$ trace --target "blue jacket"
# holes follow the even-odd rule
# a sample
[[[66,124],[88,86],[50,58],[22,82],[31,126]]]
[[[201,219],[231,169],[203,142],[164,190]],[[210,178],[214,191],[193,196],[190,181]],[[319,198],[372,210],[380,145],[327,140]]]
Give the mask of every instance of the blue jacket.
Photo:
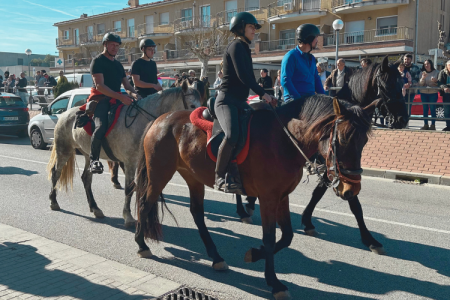
[[[317,94],[324,94],[325,92],[322,85],[321,80],[316,67],[316,59],[312,54],[303,53],[300,49],[298,45],[297,47],[289,51],[283,58],[281,66],[281,84],[284,90],[284,100],[286,101],[296,99],[304,96]]]

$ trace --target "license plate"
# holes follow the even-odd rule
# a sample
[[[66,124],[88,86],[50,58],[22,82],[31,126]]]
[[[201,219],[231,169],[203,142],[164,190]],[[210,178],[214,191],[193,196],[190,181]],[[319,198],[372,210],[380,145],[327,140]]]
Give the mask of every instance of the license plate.
[[[3,117],[3,120],[6,121],[13,121],[18,120],[18,117]]]

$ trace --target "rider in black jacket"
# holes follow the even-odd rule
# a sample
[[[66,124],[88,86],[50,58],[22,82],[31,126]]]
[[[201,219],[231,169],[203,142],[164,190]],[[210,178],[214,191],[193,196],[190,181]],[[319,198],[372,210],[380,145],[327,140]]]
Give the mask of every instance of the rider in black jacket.
[[[216,100],[214,109],[218,120],[225,134],[225,137],[219,148],[216,166],[216,170],[215,189],[230,193],[243,194],[243,188],[236,162],[231,162],[237,155],[234,150],[239,138],[239,121],[238,116],[240,111],[247,107],[246,103],[250,88],[264,100],[268,103],[271,103],[277,99],[267,94],[264,90],[256,81],[253,70],[253,65],[249,45],[254,38],[256,30],[261,28],[256,19],[253,15],[247,12],[241,12],[232,18],[230,24],[230,31],[235,35],[235,39],[228,45],[223,56],[223,76],[221,88]]]

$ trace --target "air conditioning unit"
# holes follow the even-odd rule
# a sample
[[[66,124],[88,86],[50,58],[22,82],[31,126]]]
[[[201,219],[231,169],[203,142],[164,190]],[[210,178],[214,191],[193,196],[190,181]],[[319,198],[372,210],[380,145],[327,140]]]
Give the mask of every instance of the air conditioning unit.
[[[186,28],[189,26],[189,21],[182,21],[181,23],[181,27]]]
[[[292,3],[285,3],[284,6],[284,10],[287,11],[291,11],[292,9]]]

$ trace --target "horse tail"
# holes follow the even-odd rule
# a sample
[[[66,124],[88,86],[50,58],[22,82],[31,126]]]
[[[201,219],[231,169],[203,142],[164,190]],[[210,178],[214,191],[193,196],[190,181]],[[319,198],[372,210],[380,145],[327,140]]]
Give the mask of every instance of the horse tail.
[[[61,170],[61,174],[58,180],[57,187],[60,190],[65,189],[67,192],[70,184],[70,188],[73,189],[73,179],[75,171],[75,150],[72,149],[68,159]],[[57,144],[55,141],[52,148],[50,159],[47,167],[48,179],[52,182],[53,169],[58,166],[58,161]]]

